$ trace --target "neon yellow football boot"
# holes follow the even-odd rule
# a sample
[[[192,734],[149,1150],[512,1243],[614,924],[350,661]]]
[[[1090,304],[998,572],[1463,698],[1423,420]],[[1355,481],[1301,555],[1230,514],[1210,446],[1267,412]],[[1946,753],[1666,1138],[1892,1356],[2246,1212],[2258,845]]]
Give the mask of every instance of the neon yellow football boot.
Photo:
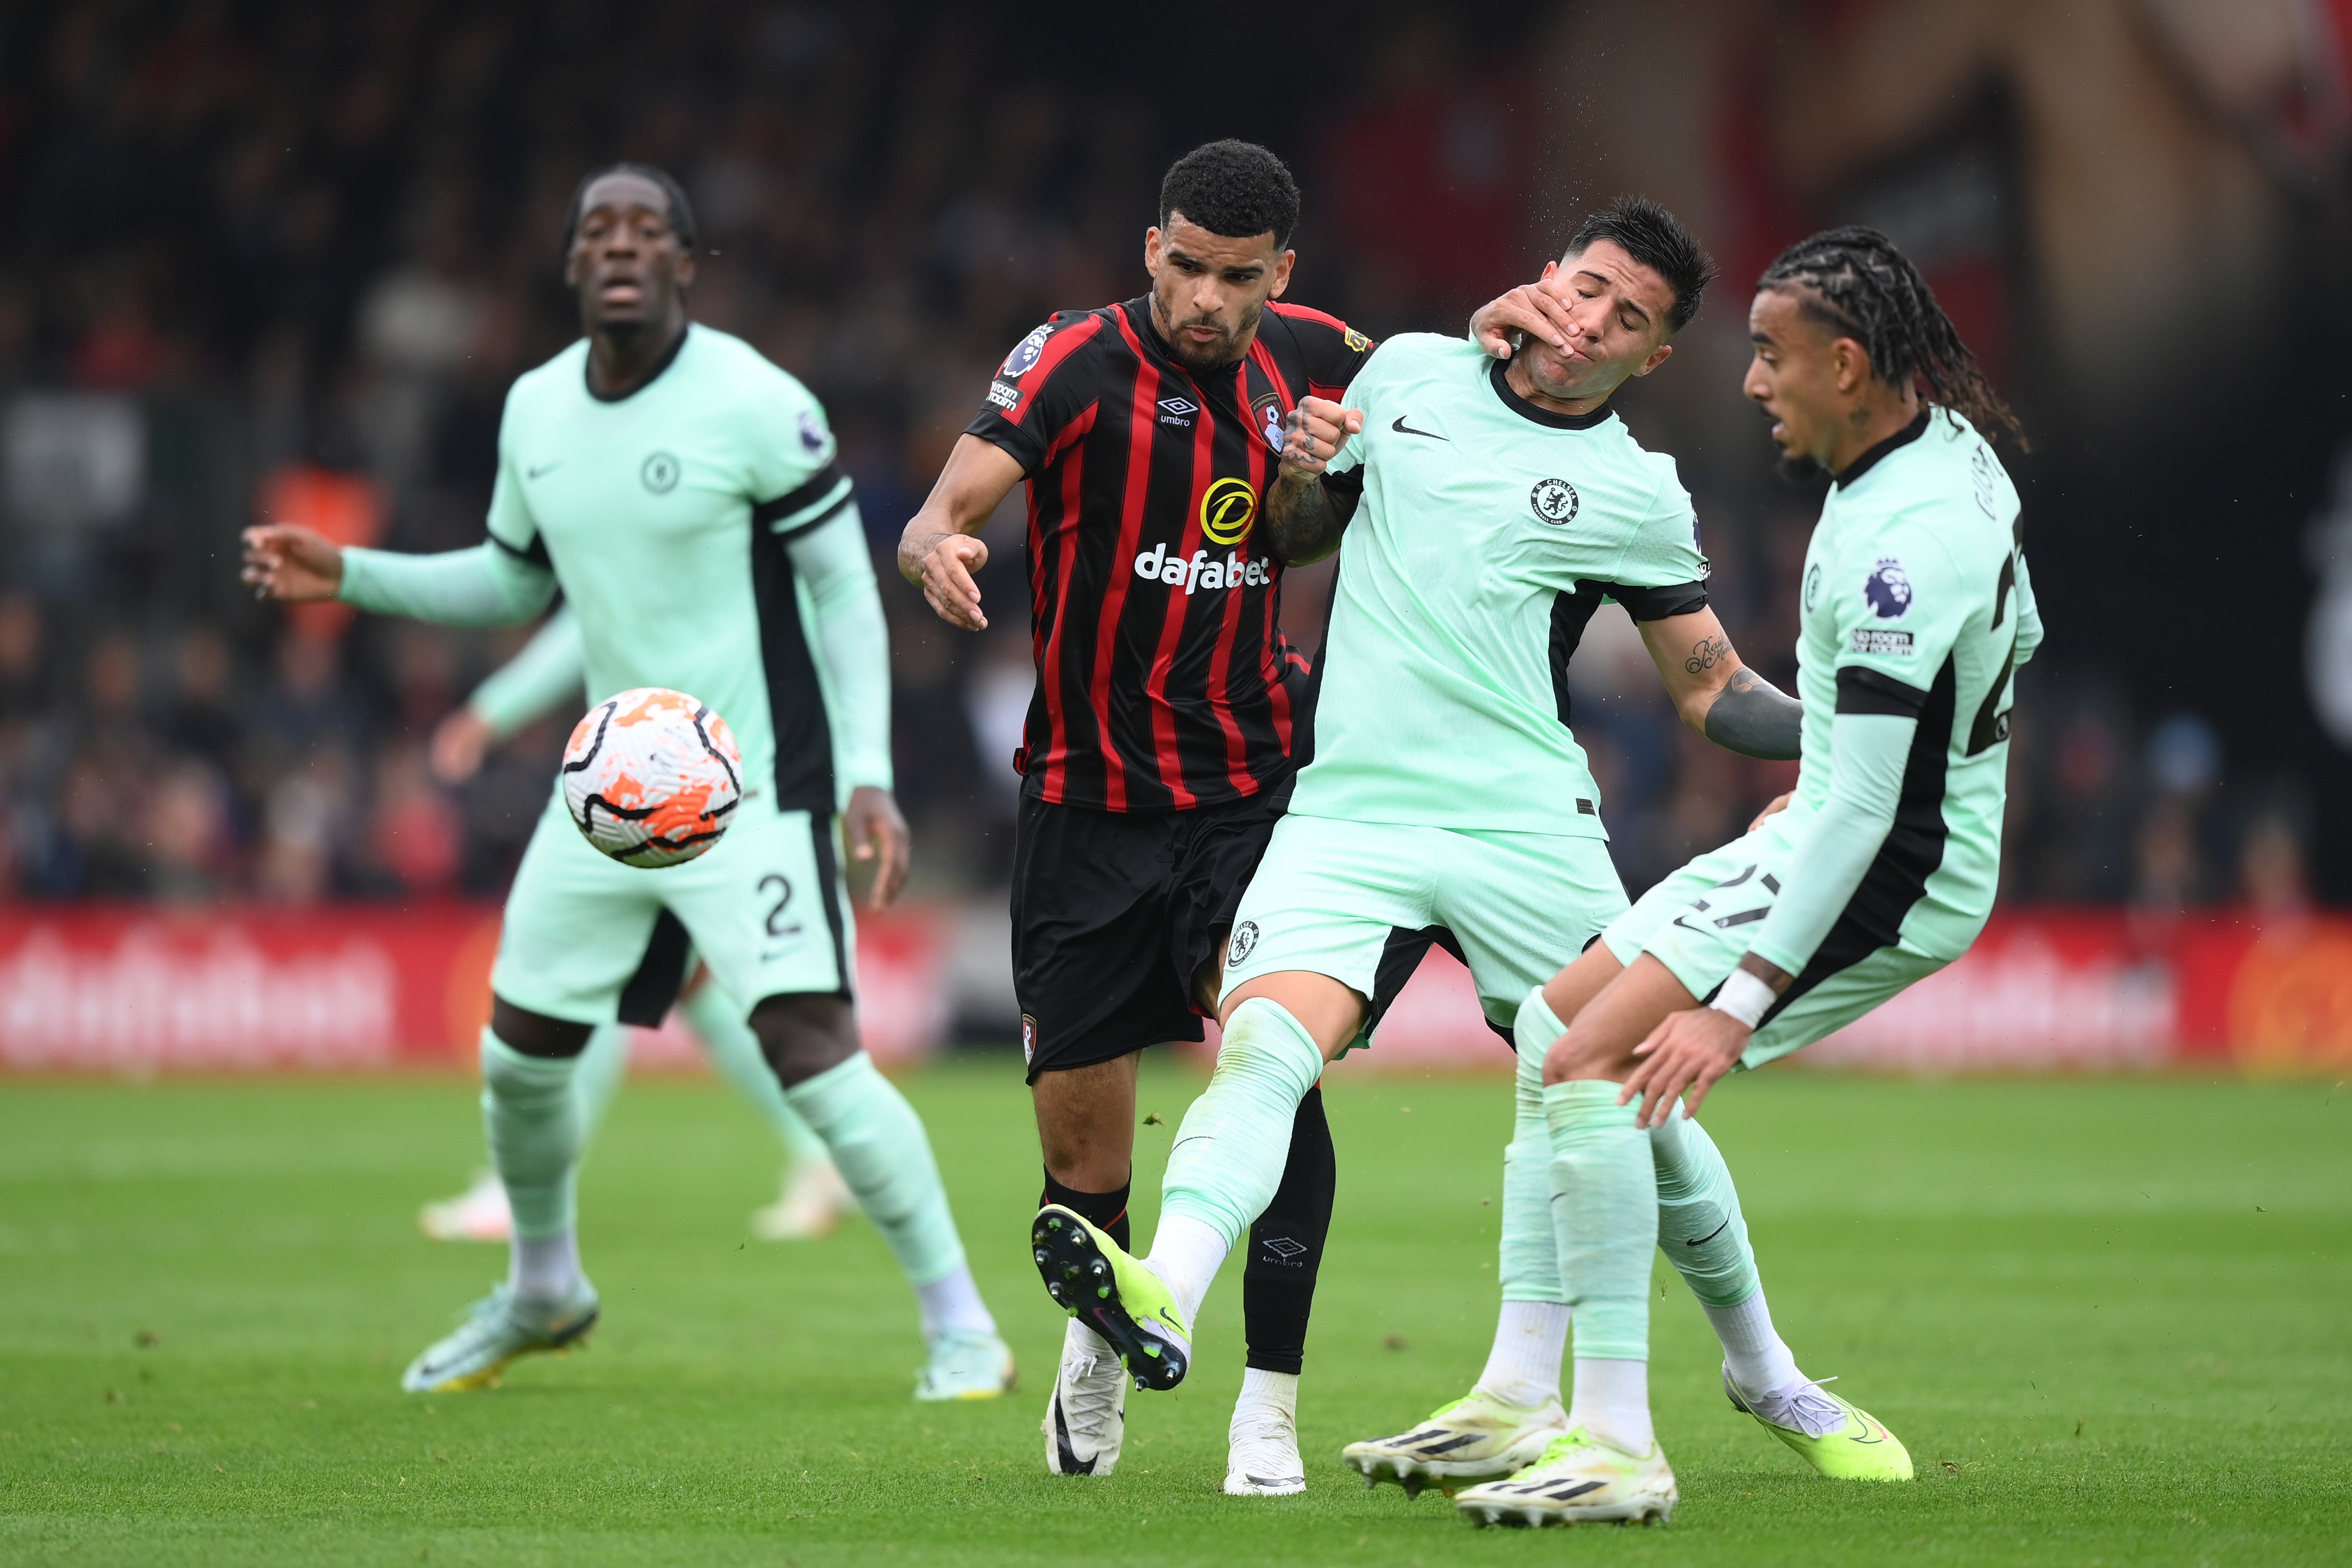
[[[1536,1461],[1547,1447],[1567,1429],[1566,1414],[1557,1398],[1532,1409],[1508,1405],[1475,1387],[1471,1394],[1444,1405],[1402,1434],[1349,1444],[1343,1450],[1343,1460],[1365,1477],[1368,1489],[1393,1479],[1412,1498],[1433,1484],[1449,1492],[1478,1483],[1503,1479]]]
[[[1826,1380],[1804,1383],[1768,1396],[1747,1398],[1733,1382],[1726,1366],[1723,1384],[1734,1408],[1748,1415],[1801,1456],[1822,1477],[1844,1479],[1895,1481],[1913,1479],[1913,1463],[1904,1445],[1870,1414],[1822,1386]]]
[[[1086,1323],[1112,1346],[1139,1389],[1170,1390],[1181,1384],[1189,1369],[1190,1328],[1165,1281],[1075,1211],[1052,1204],[1040,1210],[1033,1226],[1033,1258],[1052,1298],[1066,1312]]]
[[[1595,1437],[1580,1426],[1554,1438],[1536,1462],[1507,1478],[1461,1491],[1454,1500],[1458,1511],[1481,1528],[1490,1524],[1538,1527],[1591,1522],[1667,1522],[1679,1499],[1675,1478],[1654,1438],[1645,1454],[1633,1454]]]

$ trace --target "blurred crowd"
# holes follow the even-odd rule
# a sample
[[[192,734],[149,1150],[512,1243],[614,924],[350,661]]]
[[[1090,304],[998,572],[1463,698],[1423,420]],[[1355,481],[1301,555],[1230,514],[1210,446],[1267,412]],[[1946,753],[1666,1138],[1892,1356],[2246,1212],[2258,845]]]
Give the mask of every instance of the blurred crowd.
[[[1000,518],[984,587],[995,628],[978,639],[941,626],[889,566],[889,550],[1007,348],[1048,312],[1140,292],[1139,243],[1166,161],[1200,139],[1241,132],[1291,155],[1307,198],[1295,299],[1341,311],[1370,331],[1447,329],[1559,243],[1523,191],[1534,163],[1523,80],[1475,17],[1367,28],[1359,68],[1299,75],[1262,61],[1214,90],[1171,68],[1157,88],[1086,65],[1085,51],[1168,49],[1139,20],[1042,53],[960,8],[709,3],[661,11],[378,0],[340,7],[193,2],[15,9],[0,25],[0,889],[23,899],[314,900],[498,893],[537,817],[571,710],[530,727],[466,781],[435,776],[432,728],[526,637],[260,609],[236,584],[235,531],[258,517],[312,522],[348,540],[422,552],[478,542],[506,385],[575,335],[555,253],[572,185],[592,164],[626,155],[676,171],[696,200],[705,249],[693,314],[748,339],[824,398],[857,488],[892,625],[900,796],[917,827],[919,884],[942,893],[980,893],[1004,876],[1017,781],[1008,765],[1031,684],[1016,518]],[[2302,898],[2305,804],[2231,781],[2215,730],[2193,714],[2149,713],[2066,666],[2062,647],[2023,682],[2012,771],[2011,899],[2193,905]],[[1574,675],[1622,868],[1634,889],[1738,829],[1792,772],[1729,756],[1679,729],[1629,630],[1597,629]],[[1748,658],[1786,684],[1810,500],[1755,484],[1762,444],[1721,474],[1687,457],[1725,620]],[[1313,573],[1295,576],[1285,621],[1312,651],[1328,591]],[[1452,247],[1399,213],[1443,211]]]

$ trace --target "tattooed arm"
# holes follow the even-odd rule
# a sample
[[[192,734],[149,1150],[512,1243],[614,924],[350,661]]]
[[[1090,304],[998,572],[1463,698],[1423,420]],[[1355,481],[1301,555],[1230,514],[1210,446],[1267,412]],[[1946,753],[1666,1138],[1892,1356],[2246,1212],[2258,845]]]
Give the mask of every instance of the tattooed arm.
[[[1265,541],[1275,556],[1288,566],[1318,561],[1335,552],[1360,498],[1325,483],[1324,471],[1339,456],[1349,435],[1361,431],[1361,412],[1308,396],[1287,416],[1282,461],[1276,479],[1267,489],[1265,501]]]
[[[1685,724],[1716,743],[1741,754],[1771,760],[1791,760],[1799,757],[1802,706],[1743,665],[1710,607],[1692,613],[1637,623],[1650,652]]]

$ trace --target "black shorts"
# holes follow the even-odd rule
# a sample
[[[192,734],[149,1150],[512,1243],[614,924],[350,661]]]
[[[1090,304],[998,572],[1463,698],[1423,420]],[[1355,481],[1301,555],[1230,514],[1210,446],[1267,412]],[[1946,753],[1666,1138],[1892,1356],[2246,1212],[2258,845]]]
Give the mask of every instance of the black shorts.
[[[1017,823],[1012,894],[1013,958],[1029,1082],[1043,1072],[1092,1066],[1161,1042],[1202,1040],[1204,1029],[1192,1001],[1195,977],[1205,964],[1222,962],[1224,935],[1291,793],[1287,779],[1263,794],[1232,805],[1185,811],[1119,813],[1023,798]]]

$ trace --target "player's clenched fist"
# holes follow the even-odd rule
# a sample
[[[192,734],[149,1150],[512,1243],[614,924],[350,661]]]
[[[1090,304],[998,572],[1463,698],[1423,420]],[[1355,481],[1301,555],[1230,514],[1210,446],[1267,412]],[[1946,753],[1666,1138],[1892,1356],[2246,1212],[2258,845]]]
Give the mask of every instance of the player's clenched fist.
[[[1309,473],[1319,473],[1336,458],[1349,435],[1362,431],[1362,413],[1329,401],[1310,396],[1301,400],[1286,419],[1282,464]]]
[[[243,581],[255,587],[257,598],[299,603],[334,598],[342,580],[341,549],[312,530],[291,525],[276,524],[249,527],[243,532]]]

